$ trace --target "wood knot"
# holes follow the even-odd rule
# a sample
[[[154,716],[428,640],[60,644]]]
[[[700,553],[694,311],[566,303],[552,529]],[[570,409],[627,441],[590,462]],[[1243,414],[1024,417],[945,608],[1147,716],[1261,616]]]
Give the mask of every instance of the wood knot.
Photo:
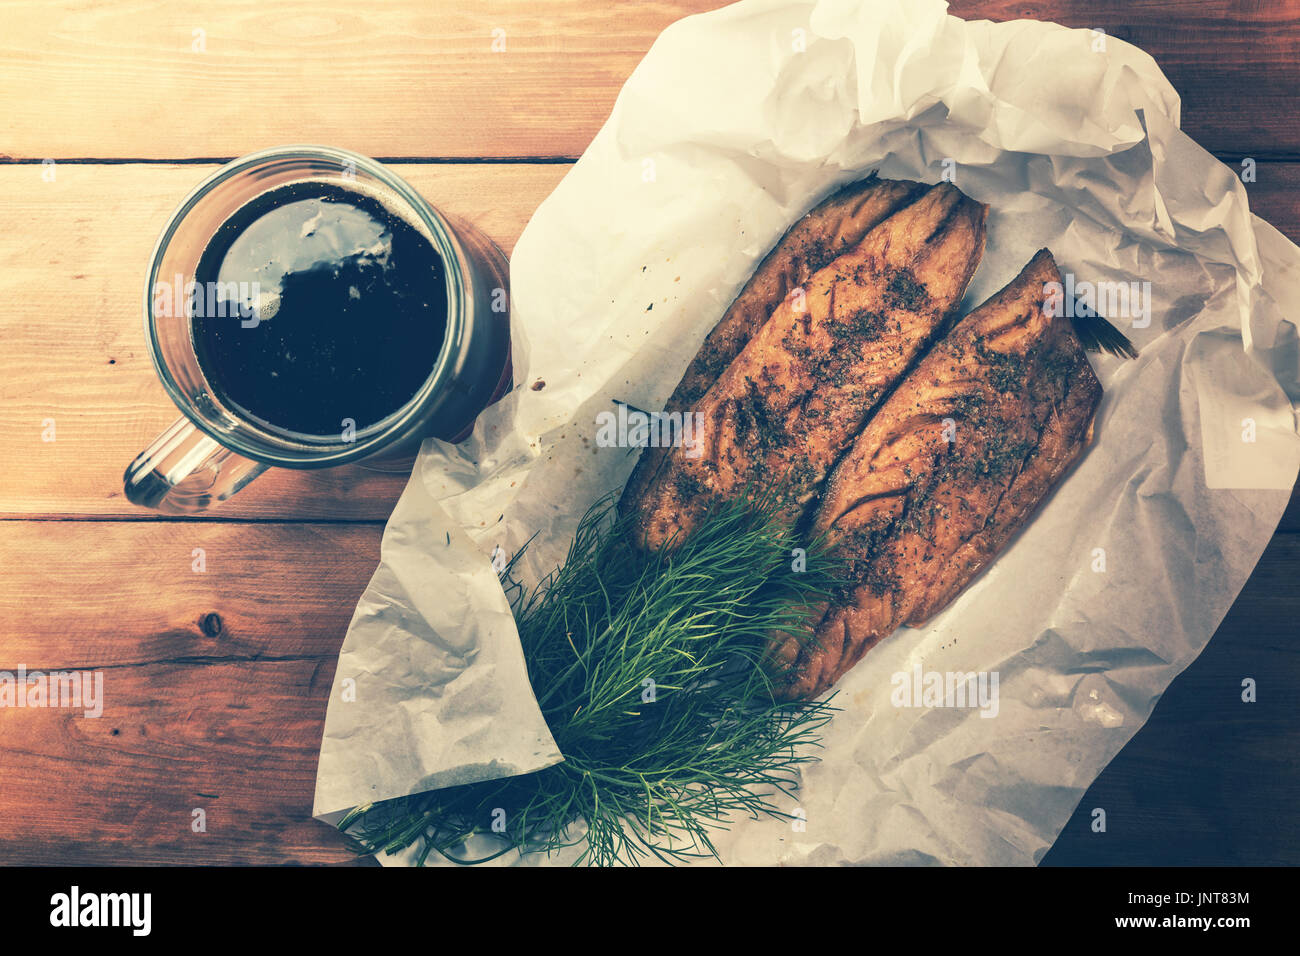
[[[214,638],[220,635],[223,630],[223,622],[219,614],[215,612],[210,612],[202,617],[199,622],[202,633],[207,637]]]

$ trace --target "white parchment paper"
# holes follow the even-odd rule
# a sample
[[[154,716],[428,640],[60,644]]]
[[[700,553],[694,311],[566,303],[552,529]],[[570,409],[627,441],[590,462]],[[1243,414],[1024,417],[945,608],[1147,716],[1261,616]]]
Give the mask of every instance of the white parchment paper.
[[[520,571],[529,583],[559,564],[583,510],[627,479],[636,453],[595,446],[595,417],[616,399],[660,409],[705,335],[782,231],[831,189],[867,173],[935,182],[946,176],[990,208],[987,251],[965,303],[970,308],[1007,283],[1042,245],[1080,282],[1150,282],[1150,316],[1115,320],[1142,350],[1138,361],[1092,357],[1105,390],[1092,449],[1027,528],[980,578],[925,628],[899,630],[842,680],[821,763],[807,769],[798,803],[807,824],[742,820],[717,840],[725,862],[1031,864],[1043,857],[1092,780],[1146,720],[1163,690],[1203,649],[1256,563],[1287,502],[1300,460],[1293,405],[1300,396],[1300,250],[1248,211],[1249,185],[1179,131],[1179,99],[1147,54],[1110,36],[1038,22],[964,22],[930,0],[883,2],[751,0],[671,25],[628,80],[605,127],[525,229],[511,261],[517,389],[482,417],[471,440],[457,447],[429,441],[385,532],[382,563],[360,603],[343,647],[323,738],[315,814],[327,818],[367,800],[539,768],[560,759],[529,690],[515,632],[488,557],[532,541]],[[998,711],[893,706],[893,675],[916,671],[998,673]]]

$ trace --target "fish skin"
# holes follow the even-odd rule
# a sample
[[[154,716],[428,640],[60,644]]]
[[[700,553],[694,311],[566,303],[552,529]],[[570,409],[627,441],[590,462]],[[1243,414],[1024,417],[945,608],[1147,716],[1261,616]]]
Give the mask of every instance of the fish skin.
[[[946,183],[935,186],[872,229],[858,245],[843,253],[786,296],[694,407],[704,423],[696,432],[696,447],[669,447],[649,481],[624,496],[626,513],[633,515],[635,539],[648,551],[671,546],[690,534],[711,505],[740,496],[749,485],[783,489],[786,519],[795,521],[840,454],[890,388],[942,330],[961,299],[984,251],[986,207]]]
[[[707,337],[664,407],[666,411],[691,410],[792,290],[806,283],[811,275],[859,243],[870,230],[926,191],[926,185],[915,181],[882,179],[873,174],[838,189],[798,220],[772,248]],[[621,497],[630,509],[662,466],[667,449],[650,446],[643,451]]]
[[[1009,285],[956,324],[904,380],[860,434],[833,474],[813,520],[812,533],[823,533],[832,555],[846,562],[855,588],[825,609],[811,642],[804,636],[784,636],[773,643],[771,654],[786,699],[813,698],[826,691],[873,646],[903,624],[919,626],[944,607],[990,562],[1051,492],[1089,443],[1101,389],[1068,318],[1046,316],[1044,285],[1061,277],[1049,250],[1041,250]],[[951,441],[946,440],[944,419],[952,420]]]

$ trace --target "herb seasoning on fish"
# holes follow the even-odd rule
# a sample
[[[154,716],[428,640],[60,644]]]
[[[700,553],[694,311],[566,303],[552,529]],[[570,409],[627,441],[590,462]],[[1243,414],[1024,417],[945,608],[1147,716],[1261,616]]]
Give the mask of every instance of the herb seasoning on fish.
[[[869,232],[859,244],[810,277],[802,286],[804,295],[784,298],[695,407],[704,420],[703,438],[693,458],[674,448],[661,457],[663,467],[644,483],[630,482],[624,505],[639,515],[647,549],[655,549],[688,534],[708,509],[756,482],[790,489],[795,464],[812,469],[808,483],[795,491],[788,518],[795,522],[843,447],[891,387],[947,323],[951,310],[958,305],[983,251],[985,208],[946,183],[933,187]],[[671,475],[677,471],[702,472],[711,470],[707,494],[688,499],[680,497]]]
[[[999,293],[957,323],[903,380],[837,464],[809,530],[826,536],[858,585],[829,604],[809,643],[779,637],[770,650],[790,699],[816,696],[829,687],[877,643],[903,624],[919,625],[943,608],[1012,536],[1080,454],[1088,439],[1101,390],[1068,319],[1055,322],[1042,311],[1043,288],[1060,276],[1050,254],[1044,249]]]

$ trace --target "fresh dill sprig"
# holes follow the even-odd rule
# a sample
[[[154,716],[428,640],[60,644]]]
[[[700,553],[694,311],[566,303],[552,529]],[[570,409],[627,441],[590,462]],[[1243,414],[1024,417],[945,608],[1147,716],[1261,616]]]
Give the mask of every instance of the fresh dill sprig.
[[[815,609],[827,600],[835,585],[819,541],[807,546],[803,570],[794,570],[792,532],[779,521],[775,495],[717,506],[679,547],[648,554],[634,547],[632,527],[607,497],[583,517],[564,563],[530,592],[516,591],[514,610],[531,685],[564,760],[539,772],[420,794],[355,809],[338,826],[360,841],[360,853],[394,853],[418,843],[421,866],[434,851],[458,863],[482,863],[511,851],[548,853],[580,845],[579,864],[637,864],[653,857],[668,863],[718,855],[709,834],[739,816],[789,817],[778,805],[778,795],[792,797],[822,727],[835,711],[828,703],[780,700],[763,654],[773,634],[808,634]],[[490,849],[471,858],[470,841]]]

